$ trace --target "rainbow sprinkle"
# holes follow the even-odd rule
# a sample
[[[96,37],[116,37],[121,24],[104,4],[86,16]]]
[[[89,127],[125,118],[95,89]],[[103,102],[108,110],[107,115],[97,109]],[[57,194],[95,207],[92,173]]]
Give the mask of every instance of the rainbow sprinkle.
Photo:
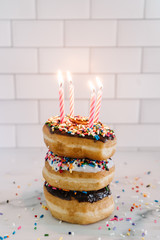
[[[49,162],[50,166],[55,170],[53,171],[59,171],[60,173],[64,171],[65,170],[72,172],[72,171],[75,167],[84,168],[87,166],[89,166],[93,168],[97,168],[101,170],[105,170],[108,171],[109,169],[107,165],[108,163],[108,161],[102,161],[86,159],[71,158],[65,157],[61,157],[57,155],[55,155],[52,151],[48,150],[48,151],[46,154],[45,160]],[[109,159],[110,161],[112,160],[110,159]]]

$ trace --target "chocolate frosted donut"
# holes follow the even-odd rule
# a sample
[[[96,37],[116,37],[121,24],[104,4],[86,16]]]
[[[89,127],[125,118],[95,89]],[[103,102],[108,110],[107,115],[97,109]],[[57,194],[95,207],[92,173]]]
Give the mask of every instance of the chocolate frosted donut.
[[[74,158],[86,158],[98,160],[102,160],[110,158],[114,154],[115,150],[116,142],[116,138],[113,130],[99,122],[94,124],[93,128],[89,128],[88,119],[84,117],[76,116],[75,117],[65,116],[64,122],[60,124],[60,118],[57,116],[49,119],[43,127],[43,131],[44,141],[49,149],[59,156],[62,156]]]
[[[97,190],[102,188],[109,184],[113,179],[115,171],[115,167],[113,162],[110,158],[106,161],[101,161],[86,159],[76,159],[78,158],[73,159],[65,157],[61,157],[54,154],[49,150],[46,155],[45,161],[45,165],[43,169],[43,176],[46,181],[51,185],[60,188],[65,188],[65,189],[81,191],[83,190],[88,191],[93,190]]]
[[[109,186],[109,185],[103,188],[96,191],[76,191],[66,190],[59,188],[54,187],[49,184],[50,183],[45,182],[44,185],[49,193],[53,195],[54,196],[58,197],[65,200],[70,200],[75,199],[79,202],[89,202],[91,203],[96,202],[103,199],[103,198],[107,197],[112,194],[111,193]]]
[[[107,217],[113,212],[114,208],[114,204],[109,187],[109,186],[106,187],[97,191],[88,191],[90,192],[82,191],[83,192],[75,191],[70,191],[62,189],[58,189],[50,185],[46,182],[45,181],[44,188],[44,192],[46,200],[48,207],[51,212],[53,216],[61,220],[66,221],[71,223],[86,224],[92,223],[98,221]]]

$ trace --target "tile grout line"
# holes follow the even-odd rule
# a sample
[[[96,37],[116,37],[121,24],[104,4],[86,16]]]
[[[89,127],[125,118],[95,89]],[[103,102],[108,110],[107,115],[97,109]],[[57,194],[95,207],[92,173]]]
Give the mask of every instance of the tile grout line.
[[[13,22],[14,21],[10,20],[10,36],[11,46],[9,47],[13,48]],[[2,48],[3,50],[3,47]]]
[[[140,98],[139,103],[138,116],[138,124],[141,124],[139,125],[143,124],[145,124],[141,122],[142,118],[141,120],[142,110],[142,100]]]
[[[116,74],[119,75],[123,75],[127,76],[134,75],[142,75],[140,76],[147,75],[155,75],[160,76],[160,72],[132,72],[128,73],[130,72],[92,72],[92,75],[102,75],[111,76]],[[17,73],[13,72],[9,72],[9,73],[4,72],[0,72],[0,76],[3,75],[11,75],[16,74],[17,76],[20,75],[30,76],[31,75],[37,75],[37,71],[36,73],[34,72],[15,72]],[[56,72],[42,72],[39,74],[44,76],[48,75],[51,76],[56,76]],[[82,76],[84,75],[88,75],[91,73],[85,72],[72,72],[72,75],[78,75]]]
[[[144,0],[143,15],[143,20],[146,20],[146,7],[147,3],[146,5],[146,0]],[[148,19],[147,18],[147,20],[148,20]]]
[[[90,0],[89,3],[89,20],[93,19],[92,18],[92,0]]]
[[[113,21],[117,20],[128,21],[144,21],[142,20],[149,21],[160,21],[160,17],[152,18],[144,18],[144,12],[142,18],[93,18],[89,19],[88,17],[82,18],[36,18],[38,19],[34,18],[14,18],[13,17],[12,20],[17,21],[36,21],[34,20],[43,21],[61,21],[65,20],[70,21],[90,21],[88,20],[93,21]],[[11,18],[3,18],[4,19],[0,19],[0,21],[9,21]]]
[[[38,7],[37,0],[35,0],[35,20],[38,20],[38,8],[37,5]]]
[[[136,49],[146,48],[155,49],[160,48],[160,45],[154,46],[149,45],[145,46],[141,45],[133,46],[134,45],[126,46],[113,46],[115,45],[110,46],[106,45],[107,46],[97,46],[99,45],[91,46],[85,46],[87,45],[83,46],[78,45],[76,46],[67,46],[67,49],[71,49],[73,50],[78,48],[79,49],[87,49],[91,47],[97,49],[107,49],[105,50],[112,49],[110,50],[115,49],[129,49],[127,50]],[[42,49],[44,50],[48,49],[53,50],[58,49],[62,50],[66,48],[61,46],[57,45],[59,46],[40,46],[38,47]],[[32,49],[36,49],[37,47],[38,46],[14,46],[14,49],[18,49],[17,50],[21,49],[25,50]],[[13,47],[7,46],[0,46],[0,50],[3,49],[10,49]]]

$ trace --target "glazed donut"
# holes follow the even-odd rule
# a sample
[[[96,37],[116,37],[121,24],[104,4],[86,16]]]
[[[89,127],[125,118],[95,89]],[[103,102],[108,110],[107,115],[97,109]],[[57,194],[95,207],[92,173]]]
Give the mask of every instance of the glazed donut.
[[[66,116],[63,123],[60,123],[60,118],[57,116],[49,119],[44,125],[43,130],[44,141],[46,145],[51,151],[60,156],[75,158],[86,158],[98,160],[104,160],[110,158],[115,152],[116,142],[116,138],[113,130],[99,122],[94,124],[93,128],[89,128],[88,118],[78,116],[74,117]]]
[[[52,215],[56,218],[60,220],[76,224],[88,224],[96,222],[103,219],[107,217],[113,212],[114,208],[114,202],[108,185],[107,187],[97,191],[83,192],[68,191],[60,189],[58,189],[49,185],[45,181],[44,188],[44,193],[47,205]]]
[[[45,180],[51,185],[60,188],[65,188],[63,189],[82,191],[82,190],[89,191],[98,190],[104,187],[109,184],[113,179],[115,171],[115,167],[113,161],[109,158],[107,162],[105,161],[101,161],[85,159],[73,159],[64,157],[60,157],[54,154],[49,150],[46,155],[45,161],[45,165],[42,172]]]

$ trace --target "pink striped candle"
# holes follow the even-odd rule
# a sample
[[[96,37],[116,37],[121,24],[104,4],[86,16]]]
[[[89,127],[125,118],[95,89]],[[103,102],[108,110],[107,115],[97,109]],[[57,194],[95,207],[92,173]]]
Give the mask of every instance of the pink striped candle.
[[[96,96],[95,89],[92,83],[93,82],[89,82],[90,86],[92,92],[91,92],[90,107],[89,122],[89,127],[92,128],[93,127],[94,119],[95,108]]]
[[[69,82],[69,90],[70,104],[70,116],[74,116],[74,88],[71,74],[68,70],[67,72],[67,78]]]
[[[99,90],[97,96],[97,101],[96,106],[95,117],[94,122],[98,122],[100,113],[101,106],[102,96],[102,90],[103,86],[99,78],[97,76],[96,80],[99,87]]]
[[[65,115],[64,110],[64,97],[63,82],[63,76],[61,71],[58,71],[58,75],[59,89],[59,100],[60,114],[60,119],[61,123],[63,123]]]

